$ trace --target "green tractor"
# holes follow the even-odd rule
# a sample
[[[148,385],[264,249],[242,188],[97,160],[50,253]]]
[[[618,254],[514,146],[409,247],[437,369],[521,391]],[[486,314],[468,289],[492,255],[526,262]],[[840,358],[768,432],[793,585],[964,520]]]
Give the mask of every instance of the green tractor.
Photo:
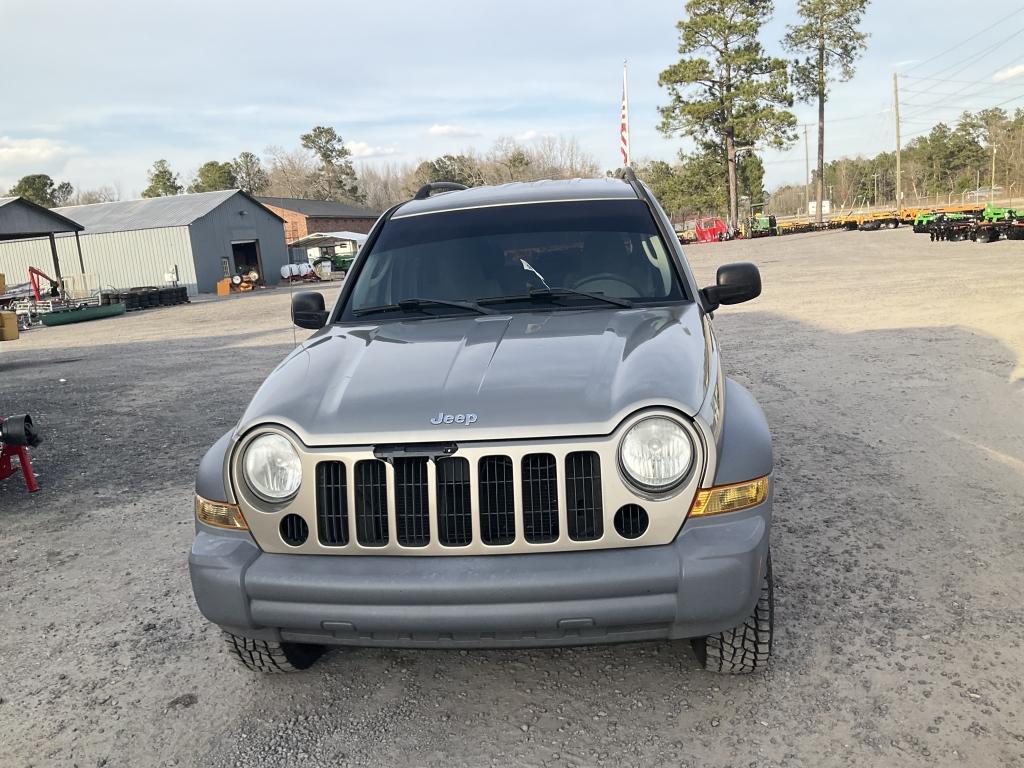
[[[751,238],[771,236],[775,236],[779,234],[776,217],[771,215],[761,213],[753,216],[750,221],[749,229]]]

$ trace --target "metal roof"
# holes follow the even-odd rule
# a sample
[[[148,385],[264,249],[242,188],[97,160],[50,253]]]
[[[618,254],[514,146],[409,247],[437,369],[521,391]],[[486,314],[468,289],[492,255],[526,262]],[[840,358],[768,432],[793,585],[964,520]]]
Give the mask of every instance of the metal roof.
[[[22,197],[0,197],[0,240],[9,240],[36,237],[50,234],[80,231],[84,229],[83,225],[52,210],[48,209]]]
[[[381,213],[364,208],[342,202],[281,197],[270,197],[262,196],[255,199],[264,204],[300,213],[310,218],[325,217],[368,218],[377,219]]]
[[[189,225],[220,206],[236,195],[240,195],[259,205],[258,201],[240,190],[224,190],[210,192],[189,194],[58,208],[53,211],[70,217],[84,225],[86,232],[90,234],[185,226]],[[265,208],[268,214],[280,219],[276,214]]]
[[[603,199],[636,199],[636,194],[628,183],[619,179],[603,178],[598,179],[546,180],[542,181],[510,183],[496,186],[475,187],[464,190],[441,193],[422,200],[413,200],[401,206],[394,214],[393,218],[478,207],[548,202],[558,202]]]
[[[326,240],[354,241],[361,244],[366,242],[369,235],[350,231],[339,231],[337,232],[324,232],[312,233],[289,244],[291,247],[301,247],[314,245],[321,241]]]

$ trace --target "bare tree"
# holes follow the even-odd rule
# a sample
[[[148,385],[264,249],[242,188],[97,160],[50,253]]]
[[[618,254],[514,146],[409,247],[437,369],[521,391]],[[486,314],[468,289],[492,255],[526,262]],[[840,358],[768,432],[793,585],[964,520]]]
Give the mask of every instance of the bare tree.
[[[537,178],[579,178],[598,176],[600,166],[593,157],[583,151],[576,137],[543,136],[525,151],[530,159],[531,175]]]
[[[599,176],[599,165],[593,157],[584,151],[575,137],[544,137],[528,144],[521,143],[509,137],[498,139],[487,153],[481,154],[472,149],[465,149],[457,154],[447,154],[415,163],[380,165],[364,163],[358,167],[359,185],[366,197],[366,205],[375,210],[382,210],[410,198],[422,184],[434,181],[455,181],[471,186],[548,178],[562,179]]]
[[[93,189],[79,189],[74,193],[66,204],[70,206],[95,204],[99,203],[112,202],[120,200],[120,193],[116,186],[112,185],[103,185]]]
[[[497,168],[503,170],[501,181],[518,181],[528,179],[528,169],[531,164],[531,159],[523,147],[514,139],[510,137],[500,137],[495,143],[486,159]]]
[[[358,170],[359,184],[366,197],[366,206],[375,211],[383,211],[398,203],[408,199],[409,195],[407,191],[409,179],[414,175],[417,166],[410,164],[388,164],[377,166],[363,163]]]
[[[316,157],[309,151],[303,148],[288,150],[278,146],[271,146],[266,149],[269,167],[266,194],[270,196],[306,198],[315,198],[317,190],[317,173],[318,165]]]

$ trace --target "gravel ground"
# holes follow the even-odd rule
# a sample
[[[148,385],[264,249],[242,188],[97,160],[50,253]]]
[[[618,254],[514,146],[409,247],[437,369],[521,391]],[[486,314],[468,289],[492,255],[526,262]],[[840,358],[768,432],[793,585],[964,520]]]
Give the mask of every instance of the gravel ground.
[[[30,497],[16,477],[0,486],[0,765],[408,766],[813,766],[1024,765],[1024,606],[1024,243],[933,243],[904,229],[872,233],[823,233],[689,248],[698,278],[709,283],[717,263],[750,259],[761,265],[766,293],[750,305],[720,310],[716,320],[728,370],[754,392],[767,412],[776,443],[776,520],[773,542],[777,587],[776,657],[768,673],[734,680],[700,672],[685,643],[539,651],[332,651],[308,674],[258,678],[232,663],[193,603],[185,564],[192,531],[191,486],[203,450],[231,426],[262,379],[293,345],[286,290],[157,310],[79,326],[34,330],[0,348],[0,412],[33,412],[46,436],[34,459],[44,490]]]

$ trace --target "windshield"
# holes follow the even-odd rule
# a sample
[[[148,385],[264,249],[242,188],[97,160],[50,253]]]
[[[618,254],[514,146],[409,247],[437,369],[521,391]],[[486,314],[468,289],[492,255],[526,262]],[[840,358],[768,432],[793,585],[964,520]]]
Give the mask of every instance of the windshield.
[[[472,312],[473,306],[458,306],[452,302],[474,305],[480,302],[489,310],[505,311],[572,308],[659,303],[684,299],[676,271],[645,202],[637,200],[598,200],[497,206],[392,218],[385,226],[360,267],[342,317],[345,321],[379,314],[406,318]]]

